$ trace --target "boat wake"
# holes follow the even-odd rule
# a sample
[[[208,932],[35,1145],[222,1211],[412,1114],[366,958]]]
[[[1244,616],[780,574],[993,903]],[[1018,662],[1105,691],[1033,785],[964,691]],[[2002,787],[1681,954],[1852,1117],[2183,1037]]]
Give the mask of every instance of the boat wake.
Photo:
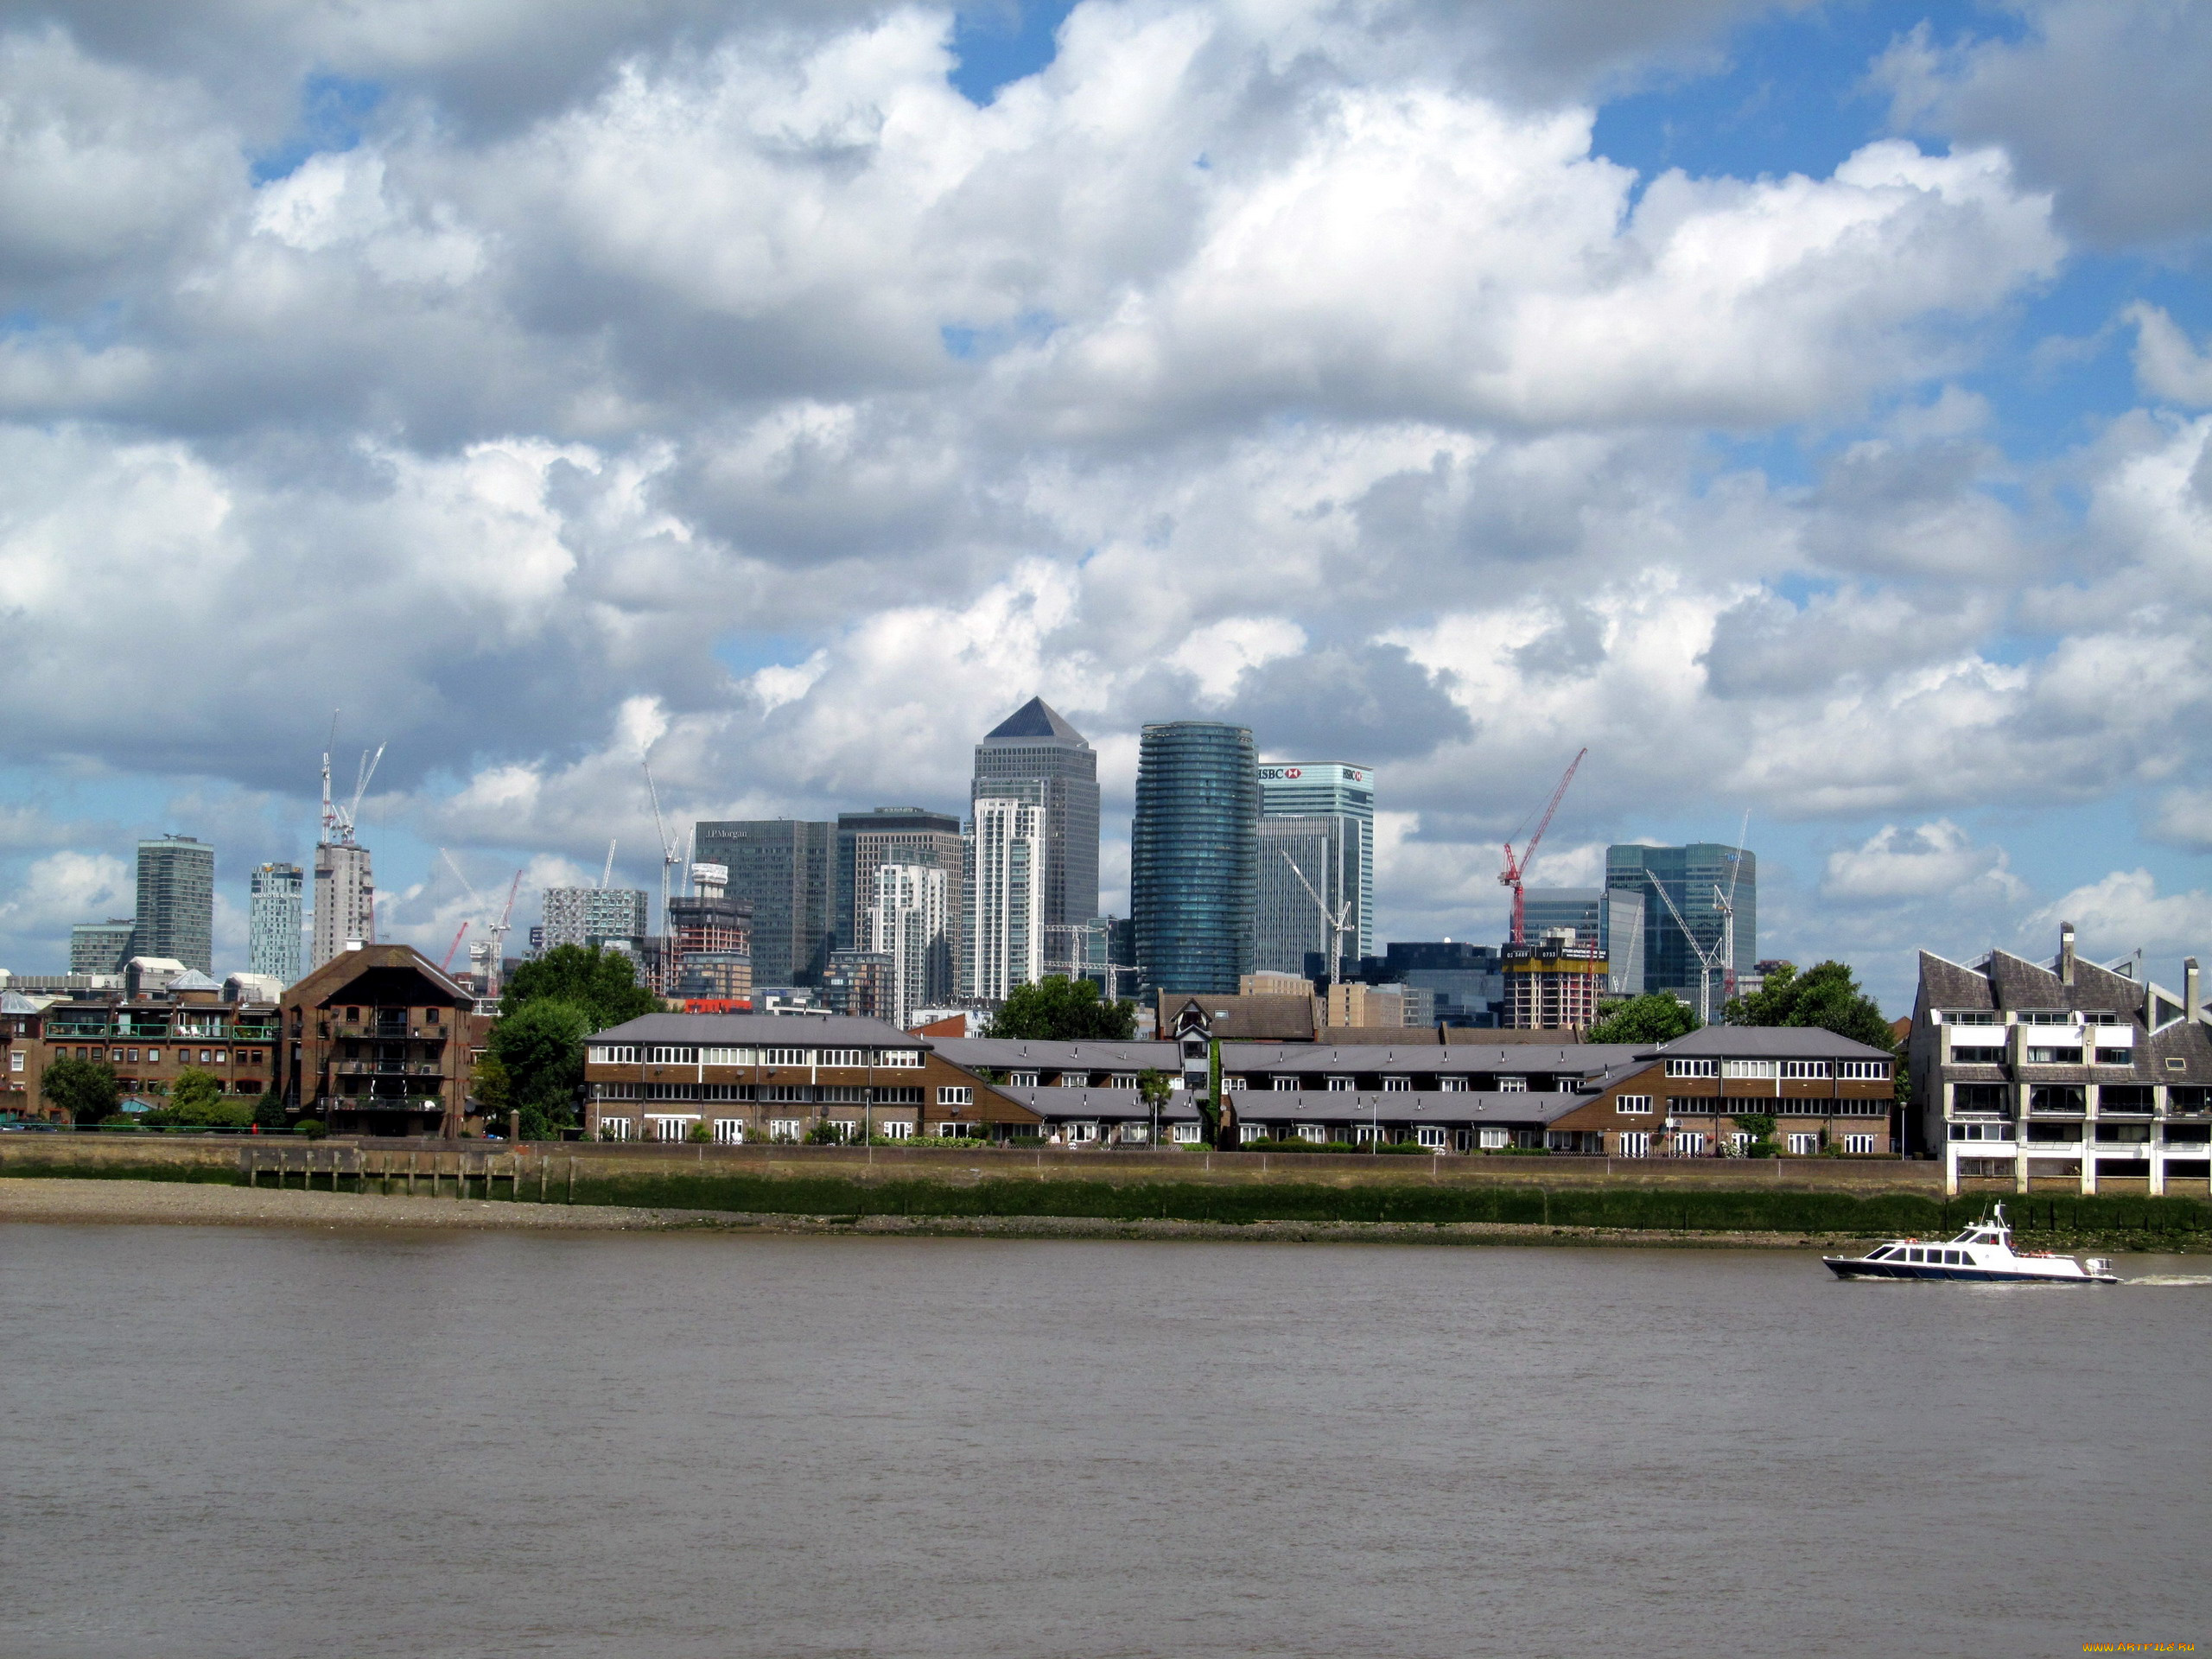
[[[2151,1274],[2122,1280],[2122,1284],[2134,1286],[2166,1287],[2205,1286],[2212,1285],[2212,1275]]]

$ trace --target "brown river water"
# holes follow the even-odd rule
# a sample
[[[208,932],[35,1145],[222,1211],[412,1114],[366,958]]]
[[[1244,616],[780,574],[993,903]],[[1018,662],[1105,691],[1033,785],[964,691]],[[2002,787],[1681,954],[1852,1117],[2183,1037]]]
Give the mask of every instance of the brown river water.
[[[22,1225],[0,1227],[0,1644],[8,1659],[134,1656],[845,1656],[2074,1655],[2091,1642],[2212,1642],[2212,1286],[2204,1258],[2120,1258],[2122,1274],[2187,1281],[2100,1288],[1841,1285],[1799,1252],[1147,1243]]]

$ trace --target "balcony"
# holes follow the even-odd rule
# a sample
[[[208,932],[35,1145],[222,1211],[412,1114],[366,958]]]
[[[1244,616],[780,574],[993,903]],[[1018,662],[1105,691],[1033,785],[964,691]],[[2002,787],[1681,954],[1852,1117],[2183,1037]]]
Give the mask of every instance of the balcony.
[[[385,1060],[340,1060],[334,1063],[333,1071],[342,1076],[398,1077],[441,1077],[445,1074],[438,1063]]]

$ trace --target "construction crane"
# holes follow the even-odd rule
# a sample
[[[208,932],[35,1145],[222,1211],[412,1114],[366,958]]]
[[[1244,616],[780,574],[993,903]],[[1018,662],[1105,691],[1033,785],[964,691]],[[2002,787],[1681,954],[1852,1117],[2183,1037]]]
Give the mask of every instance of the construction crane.
[[[449,947],[440,964],[441,972],[448,971],[454,957],[472,924],[470,920],[465,919],[458,929]]]
[[[493,920],[487,906],[447,849],[440,848],[439,852],[467,893],[478,913],[464,922],[442,968],[449,963],[468,927],[480,922],[489,937],[488,944],[471,946],[471,961],[478,960],[480,951],[485,952],[486,966],[481,971],[486,999],[498,998],[503,960],[503,941],[511,926],[512,912],[524,869],[516,871],[505,906],[497,920]]]
[[[650,770],[649,758],[641,759],[648,786],[663,855],[662,897],[663,941],[656,971],[664,989],[674,984],[674,936],[669,912],[671,895],[671,871],[684,861],[684,854],[667,831],[658,798],[658,791]]]
[[[321,816],[323,839],[327,843],[353,845],[360,804],[386,746],[380,743],[373,753],[364,751],[357,772],[357,785],[350,803],[341,809],[334,804],[331,782],[331,749],[334,745],[338,711],[334,711],[330,744],[321,755]]]
[[[1526,871],[1533,862],[1538,847],[1567,789],[1588,752],[1586,747],[1580,749],[1567,768],[1535,823],[1535,827],[1517,856],[1509,839],[1504,847],[1504,868],[1498,877],[1499,883],[1512,892],[1510,941],[1515,944],[1525,943],[1523,881]]]
[[[607,889],[611,880],[618,839],[611,837],[601,876],[598,885],[601,890]]]
[[[1711,1024],[1710,1000],[1712,976],[1733,957],[1734,918],[1732,903],[1717,885],[1712,890],[1723,914],[1723,938],[1719,950],[1709,950],[1700,943],[1663,884],[1655,877],[1648,878],[1680,931],[1689,950],[1700,963],[1698,1013],[1701,1024]]]
[[[512,912],[524,870],[518,868],[512,880],[505,906],[498,921],[487,924],[486,930],[490,936],[489,967],[485,976],[485,995],[491,1000],[498,999],[501,992],[504,940],[511,927]]]
[[[1732,867],[1726,895],[1719,899],[1726,919],[1724,928],[1726,938],[1723,973],[1723,1007],[1737,995],[1737,969],[1733,936],[1734,899],[1742,864],[1750,811],[1747,807],[1739,827],[1738,837],[1732,850],[1725,855]]]
[[[1344,901],[1332,914],[1325,902],[1287,849],[1280,849],[1282,856],[1321,912],[1325,926],[1330,932],[1329,982],[1333,988],[1339,982],[1343,941],[1352,905],[1351,899]]]

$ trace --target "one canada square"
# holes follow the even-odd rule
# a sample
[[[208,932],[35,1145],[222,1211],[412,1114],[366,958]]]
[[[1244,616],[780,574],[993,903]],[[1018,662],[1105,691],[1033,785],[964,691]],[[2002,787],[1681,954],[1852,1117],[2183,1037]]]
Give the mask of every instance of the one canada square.
[[[1014,801],[1042,810],[1038,829],[1043,841],[1038,927],[1044,961],[1056,963],[1070,956],[1071,930],[1090,922],[1097,913],[1100,805],[1096,753],[1079,733],[1039,697],[1033,697],[976,744],[970,804],[987,800]]]

